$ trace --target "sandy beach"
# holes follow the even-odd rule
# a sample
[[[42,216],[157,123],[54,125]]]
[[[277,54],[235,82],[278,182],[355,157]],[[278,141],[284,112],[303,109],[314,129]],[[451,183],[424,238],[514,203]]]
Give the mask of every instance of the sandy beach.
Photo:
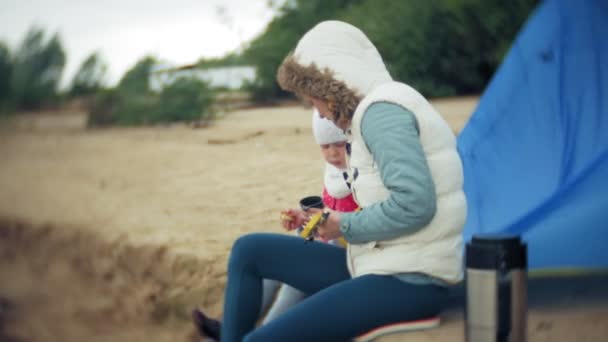
[[[0,341],[198,341],[188,317],[191,309],[201,305],[213,315],[221,315],[228,251],[235,238],[251,231],[282,232],[277,219],[280,210],[297,204],[299,197],[320,193],[323,167],[320,153],[311,136],[311,109],[298,106],[282,106],[238,111],[223,115],[208,128],[194,128],[183,124],[160,127],[87,130],[83,113],[28,114],[0,122]],[[608,337],[608,303],[601,300],[581,304],[576,300],[582,291],[573,288],[566,299],[542,301],[530,310],[529,334],[532,341],[605,341]],[[445,324],[440,329],[384,338],[380,341],[463,341],[462,309],[456,304],[444,317]],[[457,133],[461,130],[477,102],[477,97],[439,100],[433,103]],[[602,294],[601,289],[582,293]]]

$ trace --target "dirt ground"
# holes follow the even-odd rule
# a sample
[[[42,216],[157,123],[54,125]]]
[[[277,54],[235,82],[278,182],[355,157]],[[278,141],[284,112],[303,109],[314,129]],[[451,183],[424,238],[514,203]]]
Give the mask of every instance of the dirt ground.
[[[278,213],[284,207],[296,205],[298,198],[319,192],[323,166],[318,149],[310,135],[311,110],[300,107],[273,107],[234,112],[223,116],[209,128],[197,129],[183,125],[161,127],[88,130],[84,128],[85,117],[79,113],[25,115],[0,122],[0,324],[0,341],[197,341],[189,320],[189,311],[199,305],[214,315],[221,314],[227,253],[234,239],[245,233],[257,231],[279,232]],[[608,334],[608,305],[564,305],[557,307],[538,306],[530,311],[530,341],[604,341]],[[462,309],[457,306],[445,314],[443,327],[435,330],[385,338],[381,341],[458,341],[463,339]],[[476,98],[437,100],[434,104],[456,132],[460,131],[477,102]]]

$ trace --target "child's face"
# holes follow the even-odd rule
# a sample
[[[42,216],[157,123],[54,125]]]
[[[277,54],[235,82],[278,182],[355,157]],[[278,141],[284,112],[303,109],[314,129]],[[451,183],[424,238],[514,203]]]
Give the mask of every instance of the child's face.
[[[341,141],[343,142],[338,142],[330,144],[326,144],[320,145],[322,154],[325,161],[340,169],[346,169],[346,141]]]

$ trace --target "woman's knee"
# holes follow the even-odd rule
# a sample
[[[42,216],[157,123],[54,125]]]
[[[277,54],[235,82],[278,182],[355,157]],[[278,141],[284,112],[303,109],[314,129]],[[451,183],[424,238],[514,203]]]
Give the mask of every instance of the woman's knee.
[[[255,250],[255,246],[259,243],[260,239],[266,234],[250,233],[239,237],[234,243],[232,247],[232,253],[251,252]]]
[[[234,243],[231,250],[230,257],[229,266],[234,266],[241,263],[254,259],[255,257],[256,250],[259,250],[259,246],[257,249],[256,247],[259,243],[260,238],[261,238],[260,234],[252,233],[254,234],[250,234],[244,235],[238,238]]]

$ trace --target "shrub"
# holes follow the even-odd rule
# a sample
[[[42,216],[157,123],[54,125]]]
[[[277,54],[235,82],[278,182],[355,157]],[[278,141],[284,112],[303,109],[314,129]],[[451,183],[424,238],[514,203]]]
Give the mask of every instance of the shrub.
[[[206,83],[194,78],[179,78],[162,91],[159,97],[158,106],[156,111],[154,121],[159,122],[194,121],[211,116],[210,108],[213,102],[213,93]]]
[[[131,91],[125,91],[121,88],[106,90],[102,91],[95,95],[89,110],[88,127],[96,127],[118,125],[127,126],[179,122],[190,122],[205,118],[212,117],[211,107],[214,97],[212,92],[206,83],[192,78],[180,78],[157,94],[148,92],[142,94]]]

